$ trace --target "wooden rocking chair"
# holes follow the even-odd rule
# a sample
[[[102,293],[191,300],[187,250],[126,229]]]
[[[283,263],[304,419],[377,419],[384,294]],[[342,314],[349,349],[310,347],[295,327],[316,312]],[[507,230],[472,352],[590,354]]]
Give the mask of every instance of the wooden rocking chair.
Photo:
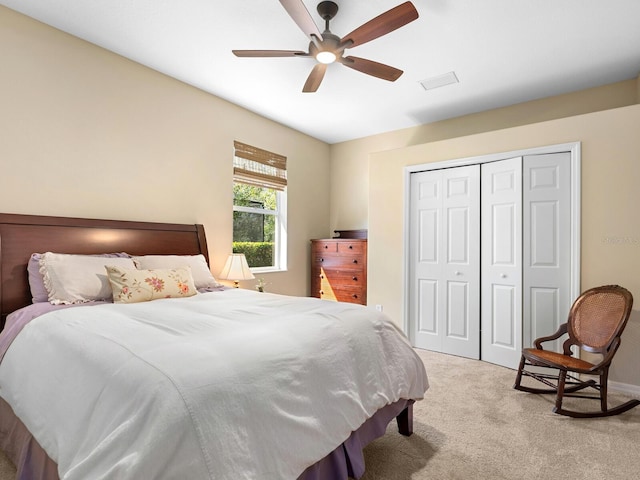
[[[607,389],[608,373],[611,362],[621,342],[620,338],[630,315],[633,302],[633,297],[629,291],[616,285],[598,287],[585,291],[573,304],[569,314],[567,323],[561,325],[557,332],[550,336],[536,339],[534,343],[535,347],[523,349],[514,389],[535,393],[556,393],[556,401],[553,413],[574,417],[600,417],[620,414],[640,404],[640,400],[633,399],[614,408],[609,409],[607,403]],[[564,409],[562,405],[563,397],[580,397],[600,400],[600,411],[583,412]],[[595,364],[572,356],[571,346],[575,346],[585,351],[602,355],[601,361]],[[566,333],[569,337],[563,344],[563,353],[544,350],[541,343],[559,338]],[[522,376],[529,376],[551,388],[534,388],[521,385]],[[572,395],[576,392],[586,388],[593,388],[599,392],[599,396]],[[549,368],[557,370],[557,374],[538,373],[540,369],[526,370],[528,366]],[[599,382],[593,379],[580,379],[578,375],[599,375]]]

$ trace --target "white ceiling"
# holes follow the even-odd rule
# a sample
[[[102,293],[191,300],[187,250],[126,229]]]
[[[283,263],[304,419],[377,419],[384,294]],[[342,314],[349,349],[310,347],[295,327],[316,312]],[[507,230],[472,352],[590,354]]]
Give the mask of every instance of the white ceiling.
[[[315,61],[310,58],[237,58],[231,53],[231,49],[268,49],[307,50],[308,40],[277,0],[0,0],[1,4],[293,128],[329,143],[334,143],[637,77],[640,72],[640,0],[412,0],[420,15],[417,20],[385,36],[346,52],[402,69],[406,73],[393,83],[368,76],[338,64],[330,65],[317,93],[301,93],[302,87]],[[340,37],[376,16],[403,2],[403,0],[335,0],[341,8],[329,27]],[[455,70],[460,83],[426,91],[419,81]],[[303,0],[322,32],[324,24],[315,10],[319,0]]]

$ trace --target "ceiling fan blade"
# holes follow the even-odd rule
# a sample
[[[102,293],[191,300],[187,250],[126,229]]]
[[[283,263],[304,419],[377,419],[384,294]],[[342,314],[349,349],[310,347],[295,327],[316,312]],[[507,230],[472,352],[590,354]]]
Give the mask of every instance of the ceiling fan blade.
[[[343,65],[366,74],[392,82],[398,79],[403,73],[403,71],[393,67],[373,61],[357,57],[350,56],[340,59]]]
[[[409,1],[389,10],[357,28],[353,31],[341,39],[341,44],[347,44],[345,48],[352,48],[377,38],[393,31],[405,25],[418,18],[418,13],[413,4]]]
[[[311,93],[316,92],[322,81],[326,71],[327,65],[319,63],[315,65],[305,83],[303,90],[304,93]]]
[[[307,9],[301,0],[281,0],[279,1],[294,21],[307,37],[313,40],[313,36],[320,40],[322,39],[322,34],[313,20]]]
[[[233,54],[239,57],[287,57],[304,56],[308,56],[308,53],[303,51],[283,50],[232,50]]]

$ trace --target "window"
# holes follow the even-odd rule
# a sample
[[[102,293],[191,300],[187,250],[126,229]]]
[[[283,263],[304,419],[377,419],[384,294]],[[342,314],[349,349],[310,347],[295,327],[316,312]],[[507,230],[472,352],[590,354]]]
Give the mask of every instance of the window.
[[[235,141],[234,146],[235,150],[234,159],[233,253],[245,253],[249,266],[255,271],[286,270],[286,188],[287,184],[286,157]]]

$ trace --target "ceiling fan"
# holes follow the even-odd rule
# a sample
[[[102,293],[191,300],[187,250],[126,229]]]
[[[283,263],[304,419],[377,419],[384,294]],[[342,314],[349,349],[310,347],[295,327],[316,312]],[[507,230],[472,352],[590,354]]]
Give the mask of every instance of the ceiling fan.
[[[345,66],[369,75],[389,81],[395,81],[402,75],[403,71],[390,66],[362,58],[350,56],[344,56],[344,51],[375,39],[393,31],[405,25],[418,18],[418,13],[413,4],[408,1],[389,10],[367,22],[341,38],[333,34],[329,29],[329,23],[338,11],[338,5],[332,1],[323,1],[318,4],[317,11],[325,21],[325,31],[321,33],[305,6],[301,0],[279,0],[294,21],[310,40],[308,52],[291,50],[232,50],[237,57],[314,57],[318,62],[313,68],[303,88],[303,92],[316,92],[324,77],[328,64],[338,62]]]

